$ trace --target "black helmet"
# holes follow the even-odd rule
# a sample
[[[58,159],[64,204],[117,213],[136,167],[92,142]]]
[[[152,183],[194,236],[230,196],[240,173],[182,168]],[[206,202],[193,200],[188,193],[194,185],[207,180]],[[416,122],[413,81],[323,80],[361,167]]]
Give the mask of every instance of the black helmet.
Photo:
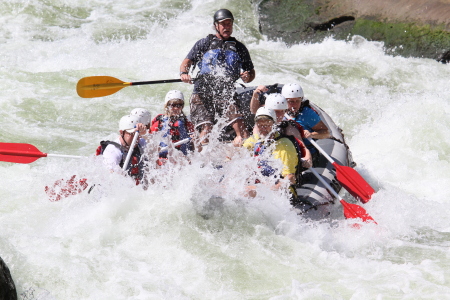
[[[225,9],[219,9],[214,15],[214,24],[218,22],[220,22],[227,19],[230,19],[234,21],[234,19],[233,15],[229,10]]]

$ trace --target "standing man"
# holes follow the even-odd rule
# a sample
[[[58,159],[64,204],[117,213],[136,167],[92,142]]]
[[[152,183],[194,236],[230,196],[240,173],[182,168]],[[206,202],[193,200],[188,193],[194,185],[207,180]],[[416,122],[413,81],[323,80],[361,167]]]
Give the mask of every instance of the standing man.
[[[191,83],[190,69],[192,65],[198,66],[199,70],[190,101],[191,118],[196,128],[200,128],[200,143],[206,143],[209,134],[218,117],[225,117],[236,133],[236,137],[232,143],[236,146],[240,146],[245,138],[249,136],[239,107],[235,100],[235,88],[234,83],[240,78],[246,83],[252,82],[255,77],[255,70],[249,53],[245,45],[235,39],[232,35],[234,18],[231,12],[226,9],[220,9],[214,15],[214,26],[216,34],[211,34],[196,43],[181,64],[180,69],[181,80],[186,83]]]

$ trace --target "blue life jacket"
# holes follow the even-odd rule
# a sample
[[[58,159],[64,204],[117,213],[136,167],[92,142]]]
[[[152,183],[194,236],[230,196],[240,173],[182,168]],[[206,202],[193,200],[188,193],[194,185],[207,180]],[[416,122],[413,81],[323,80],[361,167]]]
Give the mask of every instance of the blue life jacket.
[[[227,77],[234,81],[239,79],[242,66],[242,60],[237,52],[236,41],[234,40],[225,41],[218,38],[211,33],[208,37],[210,42],[208,51],[204,52],[202,59],[198,64],[200,70],[199,74],[202,75],[211,74],[211,75]]]
[[[302,119],[302,113],[305,108],[309,108],[310,109],[318,114],[316,110],[309,104],[309,100],[305,99],[307,100],[303,100],[299,109],[295,114],[294,117],[294,121],[299,124],[307,130],[311,132],[313,131],[312,128],[306,127],[302,124],[301,117]],[[316,154],[317,150],[309,140],[305,138],[302,138],[303,142],[310,152],[312,154]]]

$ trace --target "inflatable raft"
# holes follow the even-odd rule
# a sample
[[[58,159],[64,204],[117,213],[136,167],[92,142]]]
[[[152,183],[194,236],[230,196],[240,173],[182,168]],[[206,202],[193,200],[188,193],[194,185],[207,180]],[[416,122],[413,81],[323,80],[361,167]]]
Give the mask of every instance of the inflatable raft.
[[[331,194],[311,171],[308,170],[302,173],[303,181],[301,186],[297,187],[297,191],[299,203],[293,207],[297,213],[308,217],[312,219],[321,219],[331,214],[333,210],[336,210],[334,204],[339,205],[339,201],[333,198]],[[315,140],[317,144],[340,165],[345,166],[352,167],[356,166],[352,158],[351,152],[345,142],[344,136],[341,129],[336,125],[328,114],[315,104],[310,102],[311,107],[318,113],[321,119],[328,128],[331,135],[331,138]],[[336,171],[333,166],[326,158],[321,155],[319,162],[315,169],[330,186],[339,194],[342,187],[336,180]],[[240,87],[237,90],[239,104],[244,112],[249,112],[244,115],[247,124],[251,127],[254,127],[254,115],[250,113],[250,102],[253,92],[256,87]],[[282,84],[276,84],[269,87],[269,92],[277,92],[281,94]]]

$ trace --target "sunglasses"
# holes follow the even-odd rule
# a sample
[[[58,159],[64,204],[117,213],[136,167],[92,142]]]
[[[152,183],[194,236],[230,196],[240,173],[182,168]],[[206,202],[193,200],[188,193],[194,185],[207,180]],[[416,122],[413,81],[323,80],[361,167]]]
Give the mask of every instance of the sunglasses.
[[[169,104],[168,106],[176,108],[182,108],[183,106],[183,104]]]

